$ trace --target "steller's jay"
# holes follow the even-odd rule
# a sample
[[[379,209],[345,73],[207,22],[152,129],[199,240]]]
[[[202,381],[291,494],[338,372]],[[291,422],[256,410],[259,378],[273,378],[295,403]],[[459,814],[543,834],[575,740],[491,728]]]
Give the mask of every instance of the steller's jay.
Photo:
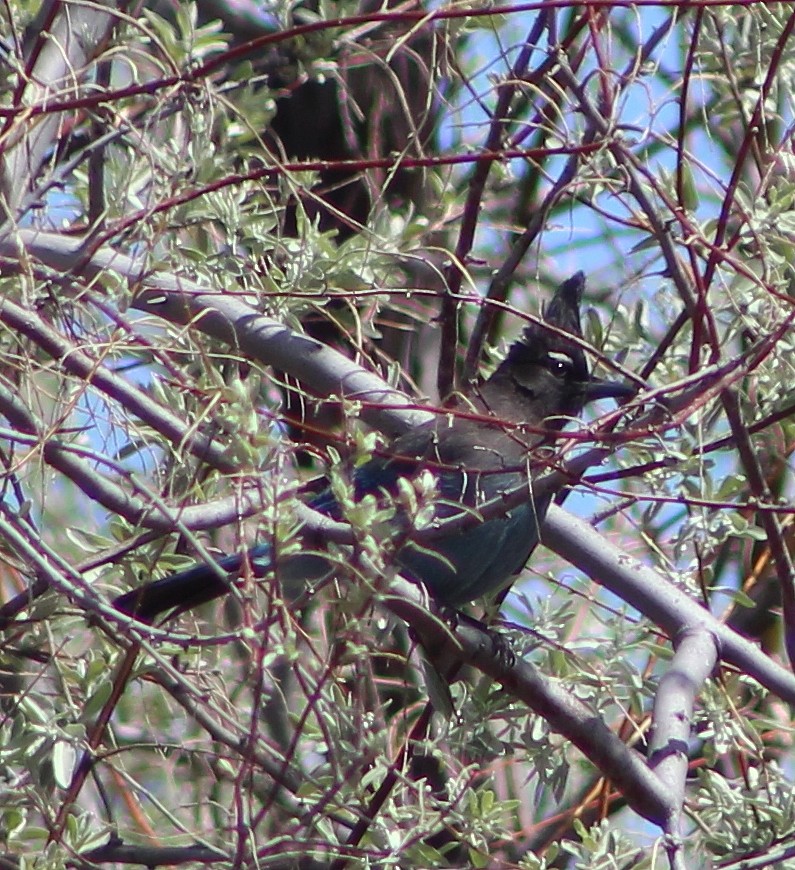
[[[526,483],[528,500],[500,514],[440,536],[422,546],[412,540],[412,525],[398,507],[394,519],[397,563],[403,575],[422,582],[442,604],[458,605],[503,588],[524,565],[538,541],[538,525],[551,501],[551,493],[533,500],[531,478],[544,469],[543,446],[549,444],[568,419],[577,416],[588,401],[632,396],[634,388],[591,377],[583,349],[560,332],[581,338],[579,307],[585,283],[582,271],[560,285],[545,313],[544,322],[554,329],[531,323],[490,378],[472,387],[453,407],[394,440],[388,449],[354,471],[352,482],[356,500],[368,494],[397,496],[400,478],[412,479],[425,470],[435,474],[437,496],[433,517],[440,520],[465,513],[476,514],[479,506]],[[236,577],[247,565],[254,576],[263,576],[273,568],[269,544],[258,544],[246,552],[220,558],[214,566],[202,564],[144,585],[115,599],[116,608],[145,622],[161,613],[175,609],[180,612],[223,595],[229,588],[222,571]],[[317,555],[300,554],[285,557],[291,576],[305,569],[309,581],[330,571],[330,563]],[[328,486],[307,502],[313,509],[339,520],[345,517]]]

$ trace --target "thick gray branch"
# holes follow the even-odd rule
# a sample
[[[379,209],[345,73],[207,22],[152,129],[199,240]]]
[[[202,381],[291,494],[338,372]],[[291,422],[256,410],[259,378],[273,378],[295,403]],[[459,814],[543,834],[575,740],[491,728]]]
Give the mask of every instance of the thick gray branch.
[[[86,90],[83,81],[86,66],[96,57],[100,47],[109,35],[117,16],[113,11],[119,4],[96,0],[91,3],[60,3],[60,10],[46,33],[39,36],[41,46],[31,70],[28,82],[19,99],[20,113],[17,123],[18,133],[8,141],[14,142],[14,147],[7,147],[0,165],[0,200],[6,214],[0,214],[0,225],[16,214],[30,193],[47,155],[52,149],[65,122],[65,113],[35,113],[28,117],[23,107],[45,108],[47,102],[78,96]]]
[[[706,633],[712,637],[722,660],[734,665],[791,704],[795,704],[795,676],[771,660],[757,647],[711,615],[707,610],[652,569],[623,551],[584,521],[552,504],[541,527],[541,541],[567,561],[638,610],[663,629],[673,641],[687,632]]]
[[[0,320],[16,332],[26,337],[41,348],[68,373],[93,387],[160,434],[173,446],[186,450],[198,458],[227,473],[233,473],[239,470],[238,464],[232,461],[221,447],[210,439],[198,433],[183,420],[158,403],[123,377],[116,374],[95,355],[79,348],[65,339],[34,312],[20,306],[8,299],[0,299]]]
[[[717,647],[714,637],[706,628],[688,630],[675,639],[675,655],[661,679],[655,698],[652,720],[652,729],[648,752],[649,764],[679,807],[684,805],[694,707],[698,695],[717,664]]]
[[[451,629],[442,626],[426,608],[418,604],[417,590],[398,578],[391,584],[390,591],[397,594],[385,601],[391,611],[411,625],[424,644],[438,656],[456,655],[460,661],[473,666],[504,686],[507,691],[549,722],[552,729],[572,742],[616,785],[636,812],[666,829],[670,819],[676,816],[679,807],[639,753],[625,745],[609,728],[600,717],[564,687],[541,673],[527,661],[517,659],[495,644],[495,637],[472,622],[462,622]]]
[[[400,434],[428,417],[426,412],[400,392],[333,349],[310,337],[296,332],[278,322],[259,313],[241,299],[187,279],[149,270],[144,259],[133,258],[107,247],[92,251],[85,249],[83,240],[32,230],[21,230],[0,239],[0,257],[15,259],[30,256],[63,274],[73,272],[89,281],[107,271],[121,275],[137,293],[133,304],[136,309],[178,324],[189,324],[265,365],[271,365],[289,373],[320,395],[333,396],[363,402],[361,417],[389,434]]]

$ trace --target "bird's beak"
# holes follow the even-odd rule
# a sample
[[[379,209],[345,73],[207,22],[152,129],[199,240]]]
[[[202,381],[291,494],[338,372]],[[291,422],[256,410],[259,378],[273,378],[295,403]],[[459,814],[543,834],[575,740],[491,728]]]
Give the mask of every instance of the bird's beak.
[[[588,402],[606,398],[623,399],[629,399],[636,395],[638,391],[637,387],[627,384],[596,378],[592,378],[584,385],[585,401]]]

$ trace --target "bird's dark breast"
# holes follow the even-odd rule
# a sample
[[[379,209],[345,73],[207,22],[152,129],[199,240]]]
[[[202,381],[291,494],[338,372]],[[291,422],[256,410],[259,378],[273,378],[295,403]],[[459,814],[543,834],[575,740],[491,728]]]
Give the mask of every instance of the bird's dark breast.
[[[522,568],[536,544],[538,535],[536,513],[544,514],[547,502],[533,503],[526,471],[526,457],[512,457],[513,467],[500,467],[507,458],[500,453],[499,466],[496,459],[485,461],[489,470],[463,470],[441,463],[433,470],[436,480],[434,523],[425,522],[421,530],[413,530],[406,515],[393,528],[401,542],[396,558],[402,570],[414,579],[423,582],[441,602],[456,605],[495,591],[502,587]],[[355,497],[359,498],[380,490],[385,497],[398,495],[398,479],[415,477],[420,471],[434,466],[427,459],[404,456],[389,460],[375,459],[361,467],[354,476]],[[480,509],[488,503],[510,493],[518,485],[528,486],[527,501],[503,514],[493,503],[488,509],[490,518],[481,521]],[[329,490],[312,500],[313,507],[338,519],[345,519]],[[445,534],[443,522],[461,518],[463,512],[465,526],[458,531]],[[417,532],[423,532],[421,544],[415,539]],[[430,528],[438,529],[439,534],[427,534]]]
[[[428,540],[422,547],[410,540],[400,549],[397,558],[406,573],[415,579],[421,580],[442,603],[458,605],[502,588],[523,567],[536,544],[538,535],[534,504],[528,503],[515,508],[503,516],[479,523],[442,539]]]

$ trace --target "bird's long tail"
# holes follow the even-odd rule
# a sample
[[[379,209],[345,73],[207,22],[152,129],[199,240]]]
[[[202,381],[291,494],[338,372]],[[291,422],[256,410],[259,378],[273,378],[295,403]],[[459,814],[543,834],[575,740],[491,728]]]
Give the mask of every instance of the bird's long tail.
[[[113,603],[116,608],[144,622],[152,622],[157,615],[173,610],[180,613],[220,597],[228,592],[232,581],[243,572],[244,566],[255,576],[263,576],[271,568],[270,547],[266,544],[260,544],[245,552],[222,557],[213,564],[201,563],[182,571],[143,585],[116,598]]]

